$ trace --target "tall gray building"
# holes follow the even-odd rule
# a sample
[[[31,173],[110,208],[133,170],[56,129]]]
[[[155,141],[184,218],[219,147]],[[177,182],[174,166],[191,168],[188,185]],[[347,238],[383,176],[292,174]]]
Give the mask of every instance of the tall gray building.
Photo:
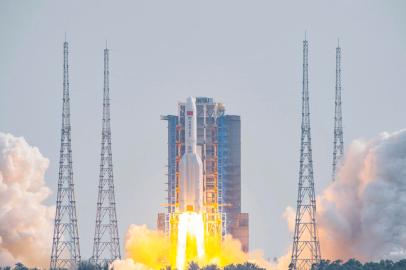
[[[248,251],[249,245],[249,220],[248,213],[241,213],[241,125],[240,116],[236,115],[224,115],[217,120],[218,130],[217,134],[218,144],[218,173],[219,195],[219,209],[222,214],[222,223],[223,235],[230,234],[235,238],[240,240],[244,251]]]
[[[248,252],[249,244],[249,224],[248,213],[241,213],[241,132],[240,117],[236,115],[226,115],[223,104],[215,102],[213,98],[196,97],[197,119],[197,151],[201,158],[203,163],[204,201],[206,210],[208,214],[208,227],[214,225],[214,215],[221,214],[221,229],[222,235],[230,234],[241,242],[243,250]],[[178,115],[164,115],[160,119],[168,121],[168,153],[167,212],[158,214],[158,228],[167,233],[171,230],[169,221],[170,213],[175,212],[175,206],[178,201],[176,188],[179,180],[179,162],[184,152],[184,119],[185,103],[178,103]],[[210,215],[213,215],[213,224],[210,224],[211,220]]]

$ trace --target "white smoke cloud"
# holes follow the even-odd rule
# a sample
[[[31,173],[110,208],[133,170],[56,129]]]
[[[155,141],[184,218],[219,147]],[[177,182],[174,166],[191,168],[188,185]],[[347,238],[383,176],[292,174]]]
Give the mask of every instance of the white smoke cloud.
[[[370,140],[356,140],[350,145],[342,166],[338,173],[336,181],[328,186],[317,199],[319,232],[321,242],[322,256],[326,258],[338,258],[345,259],[355,257],[362,260],[392,259],[396,260],[405,257],[406,243],[406,129],[395,133],[383,133],[377,138]]]
[[[322,258],[331,260],[355,258],[364,261],[371,261],[383,259],[399,260],[405,258],[406,254],[406,129],[393,133],[383,133],[375,139],[367,140],[356,140],[351,143],[338,173],[336,181],[331,183],[317,198],[317,219],[321,248]],[[294,229],[295,210],[288,206],[283,216],[287,219],[290,231]]]
[[[133,259],[129,258],[121,260],[115,260],[112,264],[112,269],[117,270],[155,270],[147,266],[143,264],[137,263],[135,263]]]
[[[14,137],[13,135],[0,132],[0,266],[10,265],[19,262],[32,267],[36,266],[43,267],[47,267],[49,263],[50,250],[53,228],[54,207],[48,207],[43,202],[50,194],[50,190],[45,184],[44,179],[44,175],[49,163],[48,159],[44,158],[37,148],[31,146],[21,137]]]

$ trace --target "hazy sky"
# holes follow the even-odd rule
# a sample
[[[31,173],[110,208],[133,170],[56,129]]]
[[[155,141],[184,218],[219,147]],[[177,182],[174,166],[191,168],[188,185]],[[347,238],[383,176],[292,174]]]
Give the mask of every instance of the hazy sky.
[[[62,95],[62,51],[65,31],[70,45],[70,76],[73,161],[82,258],[90,258],[93,238],[99,166],[103,75],[103,52],[106,38],[110,49],[113,153],[118,217],[122,244],[126,229],[132,223],[155,227],[157,212],[165,210],[160,205],[165,199],[167,140],[166,122],[160,120],[160,114],[177,113],[177,103],[190,95],[212,97],[225,104],[228,113],[242,115],[242,209],[250,214],[250,249],[261,248],[271,258],[285,253],[292,240],[282,215],[286,206],[296,206],[300,133],[302,42],[306,29],[309,43],[311,117],[316,190],[321,191],[330,181],[332,155],[335,67],[335,47],[339,36],[343,55],[343,115],[345,144],[357,138],[367,138],[383,131],[394,131],[406,127],[406,1],[225,1],[4,1],[0,3],[0,131],[24,137],[51,160],[45,180],[54,192],[48,203],[55,204],[60,138]]]

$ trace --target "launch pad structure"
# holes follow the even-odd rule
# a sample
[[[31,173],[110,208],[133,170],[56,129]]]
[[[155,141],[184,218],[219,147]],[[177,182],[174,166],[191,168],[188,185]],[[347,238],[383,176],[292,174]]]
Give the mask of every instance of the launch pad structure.
[[[241,164],[240,117],[236,115],[226,115],[224,105],[206,97],[198,97],[194,99],[193,120],[193,154],[199,162],[199,177],[182,177],[182,161],[188,150],[187,135],[191,121],[187,119],[191,112],[186,103],[178,102],[178,115],[167,115],[160,118],[168,122],[168,152],[167,213],[158,213],[158,229],[162,231],[175,242],[179,240],[178,232],[182,213],[192,213],[201,214],[200,223],[204,224],[204,233],[213,241],[220,243],[226,234],[230,234],[241,242],[243,251],[247,252],[249,245],[249,221],[247,213],[241,213]],[[68,43],[64,41],[62,126],[58,186],[54,231],[50,268],[55,269],[59,268],[76,269],[81,260],[76,212],[76,203],[74,191],[72,161],[70,111],[68,49]],[[320,248],[316,220],[316,202],[314,184],[311,138],[308,75],[308,42],[305,38],[303,45],[302,115],[300,161],[297,206],[291,262],[289,270],[309,270],[313,264],[321,261]],[[92,261],[100,266],[121,257],[116,217],[111,146],[109,81],[109,57],[107,47],[104,52],[104,83],[102,143],[98,201]],[[333,166],[333,181],[340,166],[344,151],[341,101],[341,49],[339,45],[336,49],[336,71]],[[199,202],[181,206],[184,200],[181,187],[185,179],[201,180],[198,185]]]
[[[206,234],[217,235],[219,239],[228,234],[241,241],[244,252],[249,250],[248,237],[248,213],[241,213],[241,162],[240,117],[236,115],[227,115],[223,103],[215,102],[213,98],[205,97],[196,97],[197,121],[197,151],[202,159],[203,167],[204,198],[206,229]],[[172,234],[176,221],[173,217],[179,198],[179,164],[185,149],[185,102],[178,102],[178,114],[161,116],[161,119],[168,122],[168,163],[167,202],[166,206],[167,212],[158,214],[157,227],[167,235]]]

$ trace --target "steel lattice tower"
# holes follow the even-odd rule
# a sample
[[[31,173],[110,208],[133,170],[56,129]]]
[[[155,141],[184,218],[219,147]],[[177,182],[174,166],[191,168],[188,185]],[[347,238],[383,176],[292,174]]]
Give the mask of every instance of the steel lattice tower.
[[[334,182],[336,175],[336,171],[339,167],[344,153],[343,130],[342,121],[342,115],[341,86],[341,49],[338,43],[336,50],[336,75],[335,96],[335,100],[334,133],[334,144],[333,155],[332,174],[332,178]]]
[[[101,151],[100,171],[98,191],[97,209],[95,231],[93,250],[93,254],[92,258],[93,262],[101,266],[111,263],[113,260],[121,258],[117,222],[115,197],[113,175],[112,152],[111,141],[110,112],[109,85],[109,51],[106,47],[104,51],[104,66],[103,113],[102,128]]]
[[[71,136],[70,113],[69,82],[68,47],[68,42],[64,41],[64,48],[63,81],[63,105],[62,118],[61,141],[58,184],[56,208],[53,242],[50,266],[51,269],[75,269],[81,259],[80,254],[79,241],[74,189],[72,163]]]
[[[303,40],[303,75],[302,110],[301,138],[300,163],[298,191],[297,206],[292,254],[290,269],[295,270],[307,270],[311,269],[312,264],[320,262],[320,247],[317,233],[316,220],[316,207],[313,172],[311,137],[310,118],[309,103],[308,78],[308,40]]]

